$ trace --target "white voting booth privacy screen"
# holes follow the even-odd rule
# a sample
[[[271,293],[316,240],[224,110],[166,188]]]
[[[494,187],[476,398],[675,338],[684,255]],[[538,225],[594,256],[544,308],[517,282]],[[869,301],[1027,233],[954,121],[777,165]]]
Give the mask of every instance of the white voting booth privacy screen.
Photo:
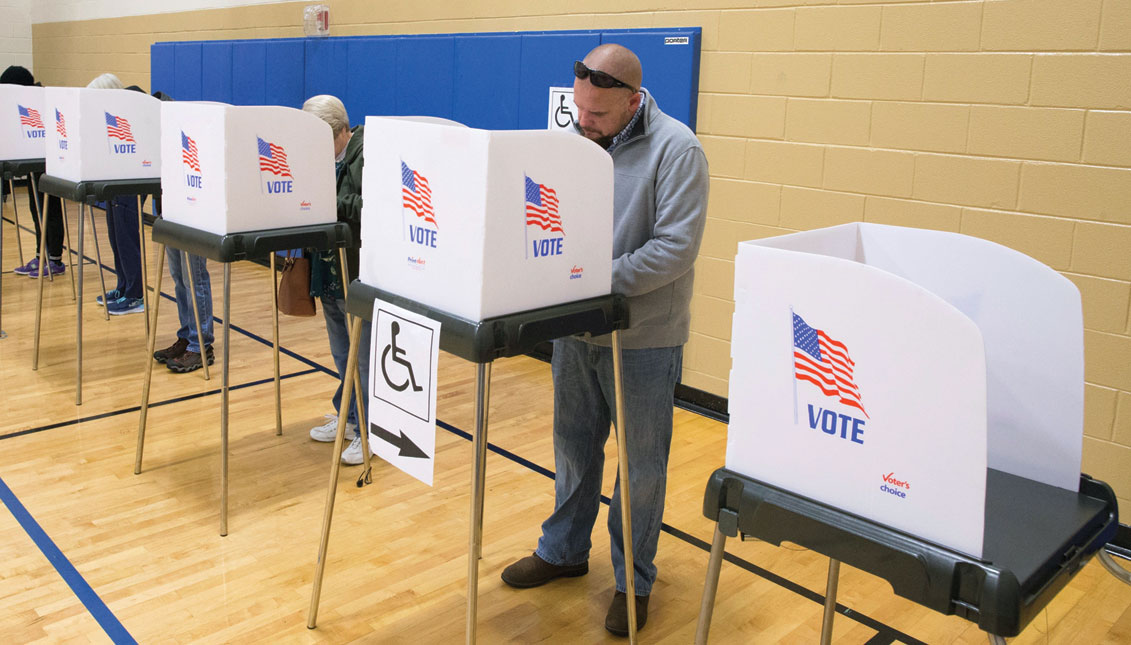
[[[166,163],[161,176],[164,216],[167,220],[216,234],[225,234],[336,222],[337,214],[332,133],[329,125],[315,116],[293,108],[274,106],[237,106],[204,102],[164,102],[161,106],[162,150]]]
[[[987,466],[1071,490],[1077,490],[1082,440],[1083,354],[1080,297],[1073,284],[1035,260],[1000,245],[957,234],[869,224],[852,224],[740,244],[737,256],[727,466],[733,470],[980,558],[982,550]]]
[[[45,155],[46,127],[49,120],[44,117],[44,89],[39,87],[0,84],[0,160],[43,159]]]
[[[611,157],[597,145],[573,133],[537,131],[490,131],[403,119],[366,118],[360,279],[366,283],[471,321],[604,295],[611,292],[613,175]]]
[[[107,180],[156,178],[160,176],[160,101],[141,92],[125,90],[50,87],[45,89],[44,116],[46,127],[46,175],[75,182]]]

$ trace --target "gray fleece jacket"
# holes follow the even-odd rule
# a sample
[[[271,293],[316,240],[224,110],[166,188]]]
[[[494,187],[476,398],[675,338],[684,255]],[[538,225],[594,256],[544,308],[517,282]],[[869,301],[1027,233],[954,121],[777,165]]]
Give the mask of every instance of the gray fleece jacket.
[[[706,219],[709,177],[706,159],[698,139],[688,127],[661,111],[650,94],[643,90],[643,113],[630,128],[625,139],[610,147],[614,166],[614,221],[612,291],[627,296],[629,308],[629,329],[621,331],[621,346],[626,349],[682,346],[689,338],[690,310],[694,275],[693,266],[700,246]],[[586,339],[594,344],[611,345],[611,334]]]

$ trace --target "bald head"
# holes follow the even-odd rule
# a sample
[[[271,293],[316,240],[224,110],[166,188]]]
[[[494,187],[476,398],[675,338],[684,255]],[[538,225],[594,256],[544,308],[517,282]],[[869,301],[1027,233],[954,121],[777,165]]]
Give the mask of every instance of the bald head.
[[[630,50],[619,44],[601,44],[586,55],[583,62],[590,69],[602,71],[610,75],[635,89],[639,89],[642,84],[642,71],[641,64],[637,56]]]

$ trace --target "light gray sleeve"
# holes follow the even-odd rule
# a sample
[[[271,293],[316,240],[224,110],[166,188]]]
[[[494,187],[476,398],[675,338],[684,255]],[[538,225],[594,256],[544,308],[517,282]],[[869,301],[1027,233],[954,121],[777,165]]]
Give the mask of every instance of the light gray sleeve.
[[[655,188],[656,220],[651,239],[635,250],[614,259],[612,272],[614,291],[630,297],[647,293],[671,283],[691,269],[698,253],[706,220],[709,179],[706,158],[700,147],[692,147],[659,168]]]

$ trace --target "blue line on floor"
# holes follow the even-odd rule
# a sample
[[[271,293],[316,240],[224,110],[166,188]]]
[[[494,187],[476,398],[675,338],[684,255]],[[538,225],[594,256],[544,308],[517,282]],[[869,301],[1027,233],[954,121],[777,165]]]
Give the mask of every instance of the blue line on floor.
[[[25,531],[114,643],[128,643],[136,645],[136,641],[129,633],[46,533],[29,513],[0,477],[0,498]]]

